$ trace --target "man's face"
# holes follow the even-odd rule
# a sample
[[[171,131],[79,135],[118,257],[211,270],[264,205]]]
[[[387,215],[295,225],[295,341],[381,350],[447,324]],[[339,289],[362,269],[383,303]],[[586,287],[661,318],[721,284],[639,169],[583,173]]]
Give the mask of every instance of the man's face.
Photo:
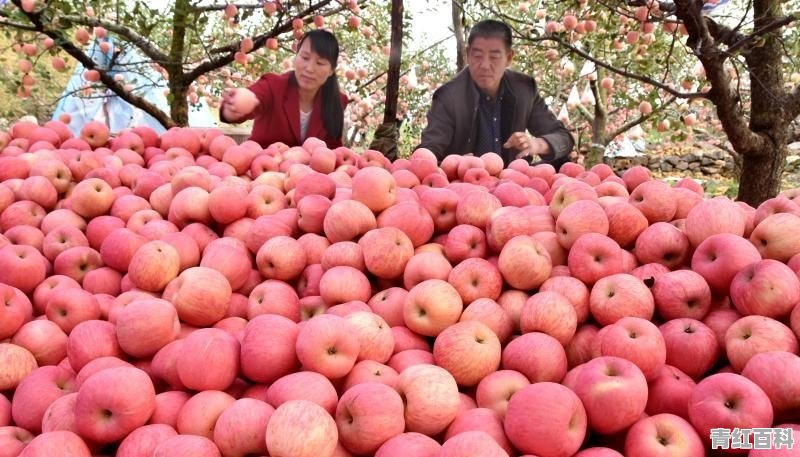
[[[509,64],[513,56],[513,52],[507,48],[505,42],[500,38],[493,38],[476,37],[470,45],[468,49],[468,57],[469,71],[472,78],[481,90],[492,97],[496,95],[505,70]]]

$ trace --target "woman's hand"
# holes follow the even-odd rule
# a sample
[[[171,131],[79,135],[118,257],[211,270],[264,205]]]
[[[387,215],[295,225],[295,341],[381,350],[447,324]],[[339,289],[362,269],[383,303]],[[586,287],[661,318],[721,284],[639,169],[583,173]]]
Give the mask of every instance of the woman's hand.
[[[549,154],[549,145],[544,139],[533,136],[526,132],[516,132],[511,134],[511,135],[503,147],[519,151],[516,157],[518,158],[522,158],[535,155],[538,156]]]
[[[222,113],[226,120],[230,122],[240,122],[248,119],[258,106],[259,102],[255,94],[247,88],[233,88],[224,90],[222,97]]]

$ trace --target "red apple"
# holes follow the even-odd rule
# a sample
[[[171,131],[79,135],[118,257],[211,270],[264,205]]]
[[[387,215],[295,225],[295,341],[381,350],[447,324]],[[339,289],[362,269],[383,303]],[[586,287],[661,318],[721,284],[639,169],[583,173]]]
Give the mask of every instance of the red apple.
[[[169,438],[157,445],[152,454],[153,457],[220,457],[221,455],[219,450],[212,440],[203,436],[189,435],[180,434]]]
[[[688,400],[696,384],[690,377],[677,368],[667,364],[662,367],[657,377],[649,383],[647,406],[645,412],[649,415],[654,415],[664,413],[668,413],[676,415],[688,420]]]
[[[786,262],[800,252],[800,243],[794,235],[800,230],[800,208],[797,213],[778,213],[768,216],[758,223],[750,234],[749,239],[756,247],[764,259],[774,259],[782,262]]]
[[[420,433],[414,432],[407,432],[399,434],[388,440],[377,450],[374,457],[399,457],[409,455],[413,455],[417,457],[434,457],[438,456],[441,446],[437,441],[430,437]]]
[[[266,442],[269,455],[284,455],[296,457],[312,457],[331,456],[335,450],[339,435],[337,429],[336,423],[329,413],[319,406],[311,402],[303,400],[294,400],[283,404],[276,409],[269,421],[266,431]],[[314,430],[313,434],[304,433],[309,430]]]
[[[45,278],[47,274],[47,260],[34,246],[10,244],[0,249],[0,282],[17,289],[24,293],[31,293]]]
[[[457,263],[467,258],[478,257],[486,257],[487,253],[487,244],[485,232],[479,228],[469,224],[459,224],[452,228],[447,234],[446,241],[443,243],[446,257],[452,263]]]
[[[641,416],[645,409],[648,395],[647,381],[639,368],[628,360],[611,356],[602,356],[585,363],[578,373],[575,382],[575,391],[586,409],[590,428],[600,434],[609,435],[623,430],[634,424]]]
[[[397,185],[394,178],[390,172],[383,168],[377,167],[366,167],[357,171],[353,177],[352,186],[353,193],[351,198],[364,204],[371,210],[376,213],[380,212],[394,204],[396,200],[396,194],[395,190]]]
[[[20,382],[15,391],[11,408],[12,416],[16,425],[36,434],[41,433],[42,419],[48,407],[57,399],[74,391],[74,373],[64,368],[56,366],[45,366],[36,369]]]
[[[181,321],[198,326],[212,325],[225,317],[232,292],[230,284],[225,276],[217,270],[206,267],[193,267],[183,271],[164,288],[163,298],[174,305]]]
[[[718,362],[719,347],[713,330],[698,320],[688,318],[672,319],[659,327],[666,346],[666,363],[679,369],[692,378],[699,379]]]
[[[651,290],[655,303],[655,308],[659,316],[666,320],[681,318],[704,319],[711,307],[711,291],[705,279],[699,274],[691,270],[678,270],[655,276]]]
[[[131,259],[128,269],[128,275],[135,286],[141,289],[154,292],[161,291],[178,275],[180,266],[180,256],[176,249],[164,241],[154,240],[146,243],[136,250]]]
[[[521,235],[511,239],[505,244],[500,252],[498,260],[498,268],[504,279],[508,284],[517,289],[524,290],[537,289],[550,275],[553,263],[550,254],[541,242],[531,236]]]
[[[68,336],[56,323],[46,319],[37,319],[22,325],[13,337],[11,341],[15,345],[23,347],[33,354],[39,366],[51,365],[55,365],[65,358],[67,354]]]
[[[505,417],[509,401],[514,394],[524,387],[530,384],[526,376],[517,371],[511,370],[498,370],[488,375],[481,379],[477,386],[475,395],[477,404],[480,408],[487,408],[491,409],[497,413],[501,419]]]
[[[642,212],[651,224],[658,222],[666,222],[672,220],[677,209],[676,200],[670,186],[664,182],[659,180],[650,180],[641,183],[630,191],[629,203],[631,204]]]
[[[314,371],[299,371],[287,375],[272,383],[267,390],[265,401],[276,408],[290,400],[307,400],[322,406],[330,415],[336,411],[336,403],[338,399],[336,389],[328,378]]]
[[[773,411],[769,398],[760,387],[745,377],[734,373],[719,373],[710,376],[699,382],[690,396],[688,409],[690,421],[707,446],[710,441],[712,429],[718,428],[737,429],[747,429],[772,426],[773,420]]]
[[[771,259],[764,259],[746,266],[733,277],[730,288],[730,297],[737,310],[743,315],[756,314],[777,319],[788,317],[795,305],[800,302],[800,278],[784,263]]]
[[[18,455],[22,457],[40,457],[57,455],[65,457],[91,457],[92,454],[89,448],[81,437],[72,431],[61,430],[63,431],[53,431],[44,433],[33,438]]]
[[[709,237],[716,234],[728,233],[740,237],[744,235],[746,224],[743,214],[736,204],[726,197],[717,197],[700,202],[687,214],[685,232],[693,246],[699,247],[702,242]]]
[[[477,321],[466,321],[453,324],[438,335],[434,343],[433,352],[436,364],[448,370],[460,386],[473,386],[486,376],[497,370],[501,359],[501,345],[499,339],[489,327]]]
[[[483,431],[466,431],[446,439],[437,455],[444,457],[467,457],[473,455],[479,455],[489,457],[508,457],[509,454],[501,447],[491,435]]]
[[[641,419],[636,422],[627,433],[625,441],[625,455],[629,457],[679,457],[700,456],[705,454],[704,444],[696,431],[688,421],[676,415],[665,413]]]
[[[524,334],[514,339],[503,348],[501,368],[505,370],[515,370],[526,376],[530,382],[561,382],[567,370],[567,360],[564,348],[556,339],[546,334],[538,332]]]
[[[590,310],[593,317],[602,325],[609,325],[626,316],[652,319],[655,307],[653,295],[643,281],[628,273],[618,273],[599,279],[591,289],[590,298]]]
[[[360,344],[352,326],[346,319],[329,314],[323,314],[310,319],[301,326],[297,335],[296,346],[298,360],[308,370],[318,372],[331,379],[341,378],[348,374],[353,367],[359,354]]]
[[[162,442],[178,434],[173,427],[165,424],[149,424],[136,429],[123,439],[118,448],[116,455],[119,457],[136,457],[142,455],[152,455],[158,445]]]
[[[393,388],[379,383],[370,382],[356,385],[345,391],[338,403],[335,416],[339,432],[339,439],[346,449],[358,455],[372,454],[387,440],[403,432],[405,428],[404,405],[400,395]]]
[[[222,412],[215,423],[213,436],[215,444],[219,447],[222,454],[226,456],[266,453],[266,428],[274,411],[273,407],[259,400],[247,398],[242,398],[235,401]]]
[[[570,273],[588,285],[594,285],[600,278],[623,272],[622,249],[612,238],[596,233],[587,233],[578,238],[570,250],[568,257],[568,264]]]
[[[75,411],[75,421],[78,432],[81,436],[98,443],[108,443],[120,440],[137,428],[143,426],[151,416],[155,407],[155,392],[151,379],[144,371],[131,367],[108,368],[91,376],[81,386],[77,395]]]
[[[725,348],[728,359],[736,372],[740,372],[751,358],[758,353],[778,350],[782,350],[798,354],[798,342],[797,338],[789,327],[779,321],[767,317],[756,315],[744,316],[729,326],[725,334]]]
[[[463,302],[457,290],[448,282],[437,279],[429,279],[418,284],[411,289],[406,297],[403,307],[403,315],[406,326],[416,333],[427,336],[435,336],[451,325],[458,321],[463,309]]]
[[[187,387],[196,390],[224,390],[231,386],[239,370],[240,344],[236,338],[223,330],[212,328],[205,328],[192,331],[183,341],[181,352],[177,354],[176,363],[177,374],[182,384]]]
[[[577,315],[575,309],[566,297],[557,292],[545,291],[540,290],[526,301],[520,316],[520,328],[523,333],[536,332],[541,332],[552,336],[562,344],[566,346],[574,336],[577,326]]]
[[[635,242],[635,255],[641,264],[654,263],[660,263],[671,269],[677,269],[686,264],[690,256],[690,244],[688,239],[682,231],[670,223],[664,222],[656,222],[640,233]]]
[[[540,382],[523,387],[510,398],[504,422],[504,429],[513,445],[522,452],[544,456],[563,457],[572,456],[579,450],[587,432],[587,412],[578,396],[568,388],[562,385],[550,382]]]
[[[455,419],[460,401],[458,391],[457,383],[451,374],[443,368],[428,364],[418,364],[408,367],[399,374],[397,390],[404,399],[406,431],[411,432],[417,432],[432,436],[444,431],[449,424]]]
[[[598,335],[600,346],[600,352],[602,356],[614,356],[626,359],[632,362],[637,366],[648,381],[654,380],[667,360],[667,350],[664,337],[656,325],[646,319],[635,317],[622,317],[614,323],[608,325],[601,330]]]
[[[415,254],[411,239],[400,229],[393,227],[382,227],[371,230],[364,234],[358,242],[362,249],[366,270],[379,278],[390,279],[401,277],[408,261]]]
[[[154,355],[157,351],[177,337],[180,331],[180,324],[176,309],[170,302],[160,299],[135,300],[127,305],[116,316],[116,334],[121,349],[127,354],[134,357],[146,357]]]
[[[697,247],[692,257],[691,264],[691,269],[700,274],[707,281],[712,292],[717,294],[728,295],[733,278],[738,272],[750,264],[761,260],[761,256],[754,246],[744,238],[730,233],[720,233],[705,238]]]

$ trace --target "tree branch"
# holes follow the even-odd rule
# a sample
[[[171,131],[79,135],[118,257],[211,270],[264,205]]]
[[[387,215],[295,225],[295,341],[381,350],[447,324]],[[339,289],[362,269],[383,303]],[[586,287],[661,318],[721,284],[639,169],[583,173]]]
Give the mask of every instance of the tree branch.
[[[60,19],[62,19],[76,24],[95,27],[100,26],[121,37],[139,49],[145,55],[153,61],[162,65],[166,63],[169,59],[168,55],[157,47],[152,41],[129,28],[116,23],[92,17],[78,16],[65,16]]]
[[[60,31],[47,30],[41,20],[41,15],[36,13],[26,13],[37,31],[43,33],[56,41],[62,49],[84,66],[84,68],[98,70],[100,77],[100,81],[115,94],[132,105],[140,108],[151,115],[163,125],[169,127],[174,125],[174,121],[165,113],[156,106],[145,99],[132,93],[125,91],[123,85],[116,81],[108,70],[98,67],[94,60],[62,35]]]
[[[650,114],[645,115],[641,115],[637,118],[630,121],[624,124],[610,134],[610,138],[614,138],[619,135],[644,122],[652,118],[657,114],[666,109],[666,107],[674,103],[677,97],[673,96],[665,102],[654,108]]]
[[[763,146],[766,151],[765,138],[752,132],[744,115],[740,96],[731,86],[731,79],[724,67],[727,54],[719,48],[711,36],[707,24],[702,15],[701,5],[691,0],[676,0],[677,9],[676,13],[686,26],[689,36],[687,44],[692,43],[692,51],[702,64],[705,69],[707,79],[711,86],[708,97],[716,107],[718,117],[730,141],[735,149],[741,151],[753,151],[756,145]]]
[[[201,6],[196,6],[192,7],[192,11],[197,12],[203,12],[222,11],[226,9],[228,2],[223,4],[217,4]],[[239,10],[246,9],[260,9],[264,7],[260,4],[244,3],[233,3]]]
[[[765,26],[760,28],[749,35],[742,37],[738,40],[729,46],[727,50],[728,54],[734,54],[738,49],[748,47],[752,44],[755,38],[768,34],[790,24],[798,19],[797,15],[793,14],[775,21]]]
[[[254,50],[264,46],[267,38],[275,37],[292,29],[291,21],[283,22],[283,24],[279,19],[280,27],[275,27],[270,31],[254,37]],[[209,50],[207,54],[217,54],[234,53],[240,49],[241,40]],[[318,6],[310,7],[300,13],[307,24],[313,21],[312,13],[329,4],[331,0],[326,0],[318,3]],[[326,12],[322,15],[326,17],[334,15],[345,9],[344,5],[337,8]],[[263,41],[258,39],[263,37]],[[281,13],[282,17],[285,14]],[[286,16],[289,17],[296,17],[294,16]]]
[[[701,98],[707,98],[708,94],[701,92],[693,92],[689,93],[678,90],[668,85],[651,78],[647,77],[625,70],[619,69],[607,63],[596,58],[590,54],[574,46],[555,36],[548,36],[541,39],[556,42],[561,46],[568,49],[572,53],[576,54],[583,58],[592,62],[596,65],[604,68],[614,73],[627,78],[633,79],[660,89],[678,98],[686,99]],[[532,39],[528,39],[534,41],[539,41]]]
[[[35,32],[38,31],[35,27],[30,26],[7,21],[0,21],[0,27],[8,27],[16,29]]]

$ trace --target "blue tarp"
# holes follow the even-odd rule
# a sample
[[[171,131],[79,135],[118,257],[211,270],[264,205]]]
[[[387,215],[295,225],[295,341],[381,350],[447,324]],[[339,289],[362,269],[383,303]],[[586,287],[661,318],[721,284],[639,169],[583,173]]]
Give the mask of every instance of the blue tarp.
[[[86,95],[80,90],[88,84],[84,77],[85,67],[78,63],[55,109],[52,119],[56,119],[63,113],[68,113],[71,117],[70,128],[76,136],[85,123],[94,120],[105,122],[113,134],[127,128],[144,125],[149,126],[161,134],[165,129],[154,117],[131,105],[106,88],[97,85]],[[165,92],[167,81],[153,68],[148,60],[144,58],[135,50],[130,48],[117,48],[118,54],[114,56],[116,46],[124,46],[124,43],[117,43],[112,37],[94,40],[89,46],[87,53],[101,68],[111,68],[110,75],[121,75],[125,82],[134,85],[133,92],[168,113],[169,107]],[[197,103],[189,106],[189,127],[215,127],[216,123],[204,98],[200,97]],[[106,40],[112,47],[105,54],[99,45]]]

